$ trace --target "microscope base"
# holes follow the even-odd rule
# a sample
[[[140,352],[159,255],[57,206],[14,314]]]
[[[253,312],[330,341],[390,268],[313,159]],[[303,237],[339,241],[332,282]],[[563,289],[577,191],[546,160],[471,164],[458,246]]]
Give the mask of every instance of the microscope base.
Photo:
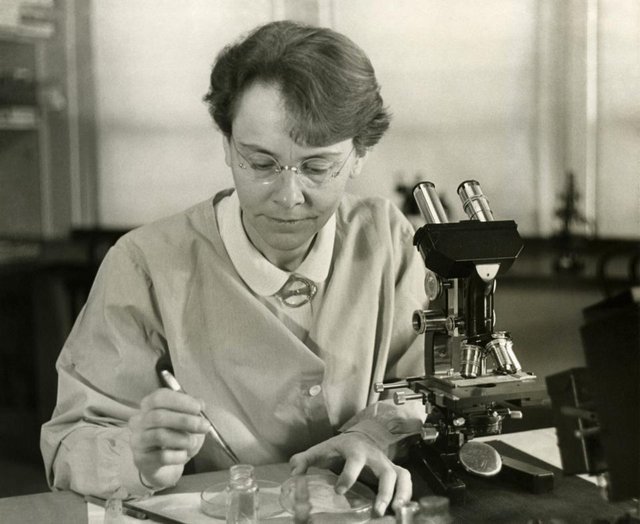
[[[425,480],[429,487],[435,494],[445,496],[450,499],[451,504],[463,504],[465,496],[466,486],[456,472],[458,464],[457,454],[453,453],[441,453],[433,446],[421,442],[411,447],[410,458],[411,462],[416,472]]]
[[[554,484],[554,475],[551,471],[531,465],[523,461],[508,456],[502,455],[502,469],[498,475],[498,477],[512,483],[518,484],[532,493],[545,493],[553,490]]]
[[[456,453],[448,453],[439,451],[435,446],[419,442],[411,448],[410,458],[413,469],[427,484],[434,493],[448,497],[453,505],[464,504],[465,499],[466,485],[458,474],[461,467]],[[517,485],[534,494],[552,491],[554,486],[554,474],[550,471],[530,464],[502,453],[502,470],[495,476],[497,480]]]

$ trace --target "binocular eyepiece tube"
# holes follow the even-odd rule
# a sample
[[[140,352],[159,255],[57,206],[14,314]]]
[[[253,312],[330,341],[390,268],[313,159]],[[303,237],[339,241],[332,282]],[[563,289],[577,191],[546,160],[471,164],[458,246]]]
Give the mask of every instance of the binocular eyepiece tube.
[[[489,206],[489,202],[483,193],[479,183],[474,180],[467,180],[459,185],[457,192],[462,201],[464,211],[470,219],[485,222],[494,220],[493,214]]]
[[[448,219],[446,213],[438,196],[434,184],[428,181],[424,181],[416,185],[413,190],[413,196],[423,217],[428,224],[448,223]]]
[[[475,180],[467,180],[458,186],[457,192],[462,202],[464,211],[470,219],[485,222],[495,220],[488,201],[481,188],[479,183]],[[432,224],[449,223],[448,218],[433,183],[428,181],[423,181],[414,186],[413,191],[413,196],[420,211],[427,224]]]

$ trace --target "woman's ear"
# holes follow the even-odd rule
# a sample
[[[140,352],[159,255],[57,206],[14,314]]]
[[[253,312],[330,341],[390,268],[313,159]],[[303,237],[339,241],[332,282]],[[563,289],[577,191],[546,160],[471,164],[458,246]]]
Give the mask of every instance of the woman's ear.
[[[232,166],[230,144],[230,137],[225,135],[222,135],[222,139],[225,156],[225,163],[230,167]]]
[[[356,155],[356,159],[352,167],[349,178],[353,179],[359,176],[366,161],[370,152],[367,150],[363,156]]]

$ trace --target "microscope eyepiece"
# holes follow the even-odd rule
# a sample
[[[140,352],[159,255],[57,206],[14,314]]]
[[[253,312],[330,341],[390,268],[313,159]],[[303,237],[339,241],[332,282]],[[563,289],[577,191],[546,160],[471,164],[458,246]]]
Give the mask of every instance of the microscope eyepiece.
[[[493,214],[489,206],[489,202],[483,193],[479,183],[474,180],[467,180],[458,186],[457,192],[462,201],[464,211],[470,219],[485,222],[494,220]]]
[[[413,193],[414,198],[423,217],[428,224],[441,223],[448,223],[449,221],[443,206],[437,193],[434,184],[428,181],[424,181],[414,186]]]

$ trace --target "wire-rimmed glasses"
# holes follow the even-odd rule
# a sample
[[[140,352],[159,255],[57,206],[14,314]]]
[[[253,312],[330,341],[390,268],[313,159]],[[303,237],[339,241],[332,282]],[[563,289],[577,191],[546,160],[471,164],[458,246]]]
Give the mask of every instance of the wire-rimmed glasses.
[[[336,162],[320,157],[314,157],[306,159],[296,166],[282,165],[271,155],[260,152],[255,152],[248,155],[243,155],[238,148],[232,135],[230,139],[239,158],[238,167],[251,174],[252,178],[263,184],[273,183],[282,171],[289,170],[294,172],[305,186],[315,188],[338,176],[346,164],[354,149],[353,147],[342,162]]]

